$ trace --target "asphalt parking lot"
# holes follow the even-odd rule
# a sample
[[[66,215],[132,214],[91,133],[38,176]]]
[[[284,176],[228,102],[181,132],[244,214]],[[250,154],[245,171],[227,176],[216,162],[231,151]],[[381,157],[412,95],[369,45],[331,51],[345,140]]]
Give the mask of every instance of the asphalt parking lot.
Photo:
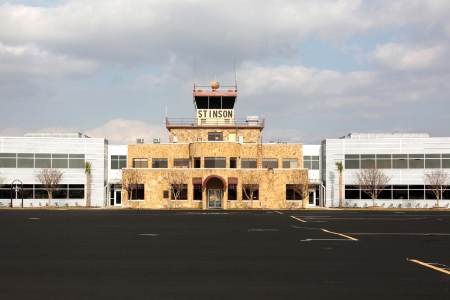
[[[210,211],[90,210],[15,210],[1,209],[0,214],[0,299],[450,299],[450,211],[424,211],[392,210],[376,211],[356,210],[334,211],[321,210],[301,211]]]

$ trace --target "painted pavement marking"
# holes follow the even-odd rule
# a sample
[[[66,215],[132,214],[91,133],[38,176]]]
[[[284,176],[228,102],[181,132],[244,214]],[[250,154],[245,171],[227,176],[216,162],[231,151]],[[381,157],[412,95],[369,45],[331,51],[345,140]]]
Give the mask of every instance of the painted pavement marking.
[[[450,267],[447,266],[439,263],[426,263],[418,260],[412,259],[407,258],[407,261],[410,261],[424,266],[441,272],[446,274],[450,275]],[[444,268],[435,266],[435,265],[444,266]]]
[[[338,235],[346,238],[353,241],[358,241],[358,239],[352,237],[344,234],[333,232],[330,231],[322,228],[322,231],[332,234]]]
[[[306,223],[306,221],[296,217],[292,216],[290,217],[293,218],[301,222]]]
[[[366,218],[362,217],[356,218],[339,218],[327,217],[323,219],[330,220],[384,220],[382,221],[389,220],[402,221],[415,220],[426,219],[426,217],[412,217],[392,218],[387,217],[383,218]],[[313,219],[311,220],[317,219],[321,219],[321,217],[304,217],[304,219]]]
[[[353,233],[347,233],[345,234],[352,235],[382,235],[401,236],[450,236],[450,233],[379,233],[375,232],[371,233],[366,233],[360,232],[362,233],[351,232]]]
[[[136,235],[143,236],[159,236],[159,234],[138,234]]]
[[[306,239],[304,240],[299,240],[303,242],[318,241],[353,241],[349,239]]]
[[[283,214],[284,213],[277,211],[273,211],[279,214]]]

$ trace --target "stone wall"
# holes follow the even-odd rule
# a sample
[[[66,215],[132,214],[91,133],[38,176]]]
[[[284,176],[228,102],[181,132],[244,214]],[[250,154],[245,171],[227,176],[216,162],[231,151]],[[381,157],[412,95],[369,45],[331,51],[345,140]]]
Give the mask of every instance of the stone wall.
[[[202,158],[200,167],[204,166],[203,157],[225,157],[227,162],[227,167],[229,167],[229,158],[232,157],[238,158],[238,169],[240,166],[240,158],[258,158],[258,145],[255,143],[246,143],[242,144],[233,142],[197,142],[189,144],[185,143],[161,144],[133,144],[128,146],[128,166],[133,167],[133,158],[148,158],[148,167],[151,168],[152,158],[168,158],[168,168],[173,168],[173,158],[188,158],[192,160],[195,156]],[[296,158],[298,161],[298,166],[302,167],[303,154],[302,145],[298,144],[262,144],[262,158],[277,158],[279,168],[282,168],[282,164],[283,158]]]
[[[229,177],[238,178],[237,193],[237,200],[228,200],[228,189],[223,190],[223,209],[245,207],[277,209],[291,207],[292,202],[286,201],[286,184],[297,183],[291,181],[295,172],[300,172],[307,178],[307,169],[275,169],[271,170],[265,169],[123,169],[123,177],[129,176],[131,172],[138,172],[144,185],[144,200],[132,201],[128,201],[128,197],[127,192],[123,189],[122,201],[124,207],[161,209],[170,207],[185,208],[207,208],[207,188],[202,189],[203,197],[202,201],[197,201],[193,200],[193,189],[192,178],[197,177],[201,177],[203,182],[208,176],[213,175],[223,178],[227,184]],[[170,173],[175,174],[182,172],[188,187],[188,200],[182,200],[174,201],[163,197],[163,192],[170,189],[167,179]],[[255,183],[259,184],[259,199],[252,202],[246,199],[242,192],[242,184]],[[301,207],[302,203],[299,201],[294,204]]]
[[[243,136],[244,143],[256,143],[260,137],[260,133],[262,129],[256,128],[230,128],[218,127],[216,128],[195,127],[191,128],[170,128],[170,143],[173,143],[175,135],[178,143],[189,143],[199,141],[208,141],[208,132],[222,132],[223,136],[223,141],[237,142],[239,136]],[[231,141],[230,138],[230,134],[234,134],[235,140]]]

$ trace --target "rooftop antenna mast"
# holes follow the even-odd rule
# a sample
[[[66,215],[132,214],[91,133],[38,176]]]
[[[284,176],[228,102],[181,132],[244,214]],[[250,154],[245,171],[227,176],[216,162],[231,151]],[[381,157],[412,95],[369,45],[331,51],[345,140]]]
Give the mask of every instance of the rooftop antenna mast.
[[[234,66],[235,80],[235,87],[237,91],[237,76],[236,72],[235,59],[234,62]]]
[[[196,79],[197,81],[196,74],[196,56],[195,54],[194,63],[194,90],[196,86]]]

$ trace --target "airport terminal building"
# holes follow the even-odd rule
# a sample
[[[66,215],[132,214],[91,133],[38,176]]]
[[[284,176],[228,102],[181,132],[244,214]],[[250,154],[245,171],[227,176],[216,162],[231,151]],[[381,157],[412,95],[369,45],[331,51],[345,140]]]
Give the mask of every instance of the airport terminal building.
[[[450,173],[450,137],[431,137],[425,133],[351,133],[340,138],[322,140],[321,145],[308,145],[271,141],[262,144],[261,134],[266,124],[264,119],[254,116],[237,118],[234,111],[238,93],[236,86],[220,88],[216,81],[209,86],[195,86],[193,91],[194,117],[185,119],[166,118],[166,125],[169,135],[169,143],[161,143],[157,137],[148,143],[141,139],[130,145],[109,145],[105,138],[90,138],[79,133],[28,133],[21,137],[0,137],[0,175],[5,179],[0,188],[0,206],[14,206],[35,207],[48,205],[47,195],[34,175],[44,168],[57,168],[64,173],[58,191],[54,193],[51,205],[60,206],[86,206],[87,188],[84,162],[92,162],[90,189],[92,207],[123,207],[156,209],[177,208],[220,209],[249,208],[282,209],[309,207],[335,207],[339,205],[339,174],[335,162],[343,162],[343,204],[347,207],[366,207],[372,205],[369,197],[355,186],[355,173],[364,168],[377,167],[390,177],[389,185],[381,192],[376,201],[377,206],[392,207],[428,208],[437,204],[434,194],[424,182],[424,172],[440,169]],[[450,191],[445,190],[439,206],[448,206],[450,202]]]

